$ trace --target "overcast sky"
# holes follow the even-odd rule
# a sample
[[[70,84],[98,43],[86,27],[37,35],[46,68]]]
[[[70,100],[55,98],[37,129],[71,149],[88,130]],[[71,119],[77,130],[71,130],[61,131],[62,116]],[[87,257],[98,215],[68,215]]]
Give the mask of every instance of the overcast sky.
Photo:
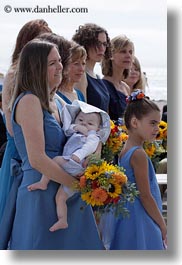
[[[32,1],[28,0],[24,1],[16,0],[0,0],[0,29],[1,33],[0,50],[0,71],[7,71],[17,35],[22,26],[31,19],[42,18],[46,20],[53,31],[71,40],[71,38],[78,26],[87,22],[93,22],[107,29],[110,39],[120,34],[125,34],[134,42],[136,55],[139,59],[143,67],[166,67],[167,63],[167,1],[163,0],[154,0],[150,1],[142,0],[112,0],[108,1],[102,0],[95,1],[85,0],[74,1],[70,0],[40,0]],[[40,8],[48,7],[48,4],[52,8],[57,8],[58,5],[63,8],[67,7],[72,8],[87,8],[89,13],[45,13],[41,12]],[[40,13],[34,13],[22,12],[16,13],[14,8],[31,8],[37,11],[39,7]]]

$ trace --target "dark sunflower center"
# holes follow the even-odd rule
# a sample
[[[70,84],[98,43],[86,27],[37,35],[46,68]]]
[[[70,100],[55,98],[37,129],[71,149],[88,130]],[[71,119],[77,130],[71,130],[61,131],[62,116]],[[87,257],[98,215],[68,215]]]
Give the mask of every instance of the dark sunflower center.
[[[111,185],[110,183],[109,192],[113,193],[115,191],[115,187],[112,183]]]

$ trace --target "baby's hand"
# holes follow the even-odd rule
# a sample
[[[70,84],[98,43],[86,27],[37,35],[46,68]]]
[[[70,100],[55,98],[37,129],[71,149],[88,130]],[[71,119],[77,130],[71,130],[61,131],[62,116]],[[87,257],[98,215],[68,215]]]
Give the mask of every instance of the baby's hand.
[[[77,158],[77,156],[73,154],[71,157],[71,159],[78,163],[80,163],[80,160],[78,156]]]
[[[88,130],[85,126],[81,125],[75,125],[74,130],[81,133],[86,136],[88,135]]]

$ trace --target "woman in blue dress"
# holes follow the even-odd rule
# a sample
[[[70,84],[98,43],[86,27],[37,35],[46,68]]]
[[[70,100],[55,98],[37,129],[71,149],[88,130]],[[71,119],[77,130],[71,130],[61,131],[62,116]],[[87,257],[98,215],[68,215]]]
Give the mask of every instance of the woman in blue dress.
[[[3,102],[3,111],[5,115],[5,120],[7,132],[7,143],[3,159],[2,164],[0,175],[0,222],[3,215],[4,209],[8,195],[12,185],[14,178],[11,174],[11,169],[10,171],[11,163],[11,159],[16,159],[20,160],[14,141],[12,128],[11,123],[11,113],[9,109],[9,103],[14,89],[15,81],[15,76],[18,58],[21,51],[25,44],[32,39],[38,36],[39,34],[47,32],[51,32],[51,30],[48,26],[47,21],[40,19],[36,19],[28,22],[22,27],[18,34],[14,51],[12,55],[12,62],[10,67],[5,77],[2,93],[3,99],[2,104]]]
[[[127,208],[130,212],[130,218],[123,218],[121,217],[116,220],[114,225],[113,234],[110,247],[111,250],[163,250],[164,246],[167,242],[167,230],[165,221],[162,215],[162,205],[160,192],[156,178],[155,172],[151,161],[142,147],[145,140],[150,141],[155,139],[159,129],[158,125],[160,121],[160,110],[155,103],[147,99],[141,90],[135,90],[128,98],[128,104],[125,115],[125,124],[128,130],[129,137],[119,156],[119,166],[124,167],[129,181],[136,184],[137,188],[140,192],[134,203],[130,203],[126,205]]]
[[[75,88],[75,84],[80,81],[81,77],[82,77],[85,70],[85,61],[87,56],[86,51],[83,46],[81,46],[72,41],[70,41],[65,38],[64,37],[54,33],[42,33],[38,38],[42,40],[46,40],[56,44],[58,47],[63,67],[62,80],[56,92],[57,95],[64,100],[65,103],[69,104],[73,103],[71,102],[76,99],[85,102],[85,99],[83,94],[79,89]]]
[[[49,231],[49,227],[55,222],[57,217],[56,213],[55,196],[58,188],[61,183],[69,187],[73,186],[74,179],[57,165],[51,158],[61,154],[65,141],[65,136],[60,125],[53,115],[50,103],[49,105],[51,91],[61,82],[62,67],[59,52],[53,44],[39,40],[32,40],[24,47],[20,56],[17,80],[17,82],[12,100],[12,124],[14,135],[15,143],[22,161],[21,172],[22,176],[22,180],[18,190],[16,202],[16,209],[10,238],[9,249],[16,250],[59,250],[104,249],[103,245],[99,237],[93,214],[91,207],[86,206],[77,192],[68,202],[68,215],[69,229],[61,230],[53,233]],[[28,191],[27,186],[39,180],[42,174],[50,177],[51,181],[46,191],[39,190],[32,192]],[[20,171],[17,167],[16,172]]]
[[[72,38],[75,41],[81,45],[86,49],[87,53],[86,66],[86,70],[81,80],[77,84],[77,89],[81,90],[88,104],[95,106],[107,112],[109,108],[109,103],[110,97],[107,88],[101,78],[94,72],[94,68],[96,64],[101,62],[104,57],[110,58],[110,40],[107,31],[103,28],[95,24],[91,23],[87,23],[80,26]]]
[[[73,41],[70,42],[70,47],[69,51],[70,53],[68,56],[66,64],[63,67],[63,78],[58,88],[57,93],[67,104],[71,104],[74,100],[84,101],[85,103],[85,99],[83,94],[79,89],[75,88],[76,84],[80,81],[85,71],[85,69],[87,54],[85,48],[82,46]]]
[[[134,46],[130,39],[123,35],[119,35],[111,40],[111,49],[112,57],[110,58],[104,57],[101,64],[102,68],[103,79],[104,83],[108,90],[110,95],[109,110],[109,114],[112,120],[116,121],[120,118],[123,118],[124,113],[126,106],[126,98],[130,93],[130,88],[123,80],[127,75],[131,67],[133,58],[134,50]]]

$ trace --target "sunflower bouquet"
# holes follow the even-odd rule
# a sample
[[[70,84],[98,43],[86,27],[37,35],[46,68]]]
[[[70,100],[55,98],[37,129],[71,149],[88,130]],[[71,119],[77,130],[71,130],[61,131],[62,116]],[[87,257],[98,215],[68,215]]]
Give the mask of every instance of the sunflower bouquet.
[[[126,202],[134,202],[135,198],[138,194],[135,185],[128,182],[127,177],[124,172],[124,169],[115,165],[110,164],[102,159],[97,159],[93,156],[90,160],[89,164],[85,171],[83,176],[81,176],[80,180],[76,188],[81,194],[81,199],[87,203],[87,204],[92,206],[97,213],[101,214],[105,212],[113,211],[117,215],[122,214],[125,216],[129,214],[128,210],[124,206]]]
[[[105,144],[103,145],[102,150],[102,158],[103,158],[108,162],[113,162],[114,158],[121,150],[124,144],[128,137],[127,132],[127,130],[124,124],[122,123],[115,123],[111,120],[110,122],[111,130],[110,134]]]
[[[159,130],[158,134],[156,138],[157,139],[152,142],[145,142],[144,145],[144,149],[147,154],[150,158],[154,166],[155,170],[157,170],[158,164],[161,160],[167,157],[167,123],[163,121],[160,121],[159,126]]]

